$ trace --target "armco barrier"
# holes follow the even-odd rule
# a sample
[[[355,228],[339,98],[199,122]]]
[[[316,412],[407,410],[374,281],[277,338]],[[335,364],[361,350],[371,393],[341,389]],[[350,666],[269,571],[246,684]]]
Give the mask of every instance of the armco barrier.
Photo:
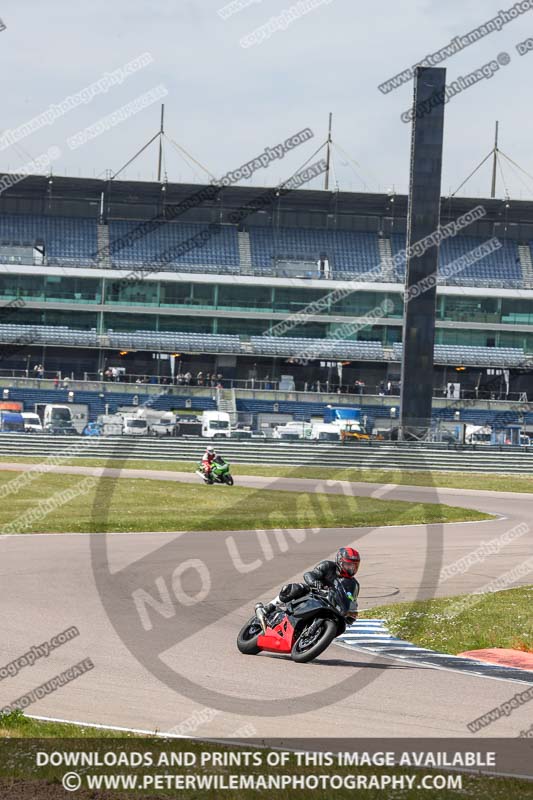
[[[533,453],[514,449],[502,450],[486,447],[475,450],[455,450],[436,445],[382,442],[341,444],[309,441],[284,442],[258,439],[244,440],[215,440],[215,445],[230,462],[268,465],[346,467],[385,469],[460,471],[491,473],[533,474]],[[183,461],[192,463],[199,460],[208,440],[200,438],[104,437],[80,437],[1,433],[0,438],[0,458],[7,462],[10,457],[37,457],[43,460],[51,456],[58,458],[96,457],[100,458]]]

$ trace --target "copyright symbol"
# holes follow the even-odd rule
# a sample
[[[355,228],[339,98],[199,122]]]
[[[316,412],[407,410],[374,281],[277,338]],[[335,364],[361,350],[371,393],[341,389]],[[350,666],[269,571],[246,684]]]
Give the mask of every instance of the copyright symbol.
[[[511,59],[508,53],[506,52],[502,52],[497,56],[497,60],[500,65],[507,65],[510,63]]]
[[[70,772],[65,774],[62,779],[62,783],[63,787],[66,791],[72,792],[77,790],[80,788],[82,780],[79,774],[74,772]]]

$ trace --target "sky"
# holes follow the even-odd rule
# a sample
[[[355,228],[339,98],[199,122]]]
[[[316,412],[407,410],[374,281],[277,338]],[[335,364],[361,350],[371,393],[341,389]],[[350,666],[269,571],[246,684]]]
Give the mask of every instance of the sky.
[[[408,191],[411,124],[402,123],[401,114],[412,106],[412,80],[384,95],[378,85],[513,5],[512,0],[386,0],[368,4],[355,0],[235,0],[230,10],[226,0],[92,0],[89,4],[63,0],[4,0],[1,9],[0,47],[3,52],[1,131],[13,130],[70,96],[77,96],[77,105],[13,144],[0,149],[0,171],[14,171],[47,154],[54,175],[93,177],[114,173],[159,130],[160,103],[164,101],[166,136],[189,153],[215,177],[220,177],[307,127],[313,131],[313,138],[241,181],[240,185],[272,186],[292,176],[314,153],[326,140],[329,111],[333,114],[333,168],[330,186],[343,191]],[[533,34],[533,8],[475,43],[448,57],[440,66],[446,67],[448,84],[507,53],[511,60],[446,104],[442,195],[453,193],[493,147],[495,119],[500,121],[500,149],[533,177],[531,78],[533,73],[533,49],[521,57],[515,47]],[[203,182],[208,175],[166,141],[164,168],[169,181]],[[503,161],[496,196],[532,200],[533,179]],[[154,142],[120,177],[152,181],[156,176],[157,148]],[[488,161],[458,194],[464,196],[489,196],[491,167]],[[122,77],[120,82],[84,93],[88,102],[79,102],[80,93],[107,73]],[[76,147],[71,137],[100,122],[100,133],[78,137]],[[144,54],[143,65],[126,75],[123,67]],[[108,116],[132,102],[121,122]],[[323,178],[317,177],[307,187],[322,188]]]

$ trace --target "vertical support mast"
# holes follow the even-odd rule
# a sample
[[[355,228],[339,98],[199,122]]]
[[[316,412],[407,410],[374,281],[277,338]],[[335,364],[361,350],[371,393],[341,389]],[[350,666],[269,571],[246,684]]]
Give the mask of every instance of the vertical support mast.
[[[327,192],[329,188],[330,155],[330,153],[332,138],[331,139],[332,124],[332,112],[330,112],[329,117],[328,136],[326,146],[326,161],[325,182],[324,188]]]
[[[493,152],[493,168],[492,175],[491,194],[491,198],[495,198],[496,194],[496,182],[497,172],[498,150],[498,135],[499,123],[500,122],[496,121],[495,126],[495,140]]]
[[[162,154],[162,139],[164,132],[164,104],[161,105],[161,116],[159,138],[159,147],[158,168],[157,179],[159,183],[161,180]]]
[[[401,378],[401,395],[400,434],[405,438],[423,439],[430,432],[432,411],[437,270],[438,266],[438,243],[433,244],[418,254],[411,250],[412,245],[431,237],[439,230],[440,220],[442,156],[443,149],[444,101],[432,102],[437,98],[444,98],[446,69],[440,68],[429,68],[418,66],[415,71],[414,86],[410,179],[407,224],[407,254],[403,333],[403,352]],[[423,115],[416,115],[417,108],[424,108],[427,103],[431,111]]]

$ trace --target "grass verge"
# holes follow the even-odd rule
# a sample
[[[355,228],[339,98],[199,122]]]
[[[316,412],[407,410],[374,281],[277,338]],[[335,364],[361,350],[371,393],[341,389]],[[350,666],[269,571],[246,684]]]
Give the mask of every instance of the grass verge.
[[[17,710],[6,714],[0,714],[0,739],[13,738],[26,738],[30,739],[41,738],[74,738],[78,739],[123,738],[134,738],[134,734],[127,732],[88,727],[63,723],[50,722],[38,720],[26,716],[22,711]]]
[[[97,485],[80,494],[80,488],[87,485],[87,478],[71,475],[41,474],[20,490],[5,496],[10,501],[0,503],[0,533],[44,532],[167,531],[195,530],[199,531],[295,528],[375,527],[402,524],[422,524],[490,519],[490,515],[478,511],[435,504],[422,504],[337,495],[298,493],[272,490],[257,490],[234,486],[175,483],[143,479],[100,479]],[[0,471],[0,489],[16,478],[12,473]],[[64,502],[67,489],[75,496]]]
[[[488,594],[472,595],[462,595],[448,598],[400,603],[394,605],[375,607],[364,612],[364,617],[384,619],[392,633],[417,645],[454,654],[466,651],[493,647],[512,648],[533,652],[533,586],[527,586]]]
[[[268,751],[246,745],[243,750],[256,756],[261,762],[248,767],[224,767],[213,763],[213,755],[223,757],[226,752],[242,754],[243,748],[206,743],[196,740],[170,740],[122,735],[112,731],[98,730],[93,737],[91,729],[71,725],[48,723],[29,720],[19,713],[5,722],[10,740],[4,740],[0,753],[0,796],[21,800],[53,800],[67,795],[60,787],[61,778],[73,767],[44,765],[36,766],[36,749],[41,754],[64,752],[70,754],[76,751],[98,753],[103,761],[106,752],[125,759],[134,754],[138,759],[149,752],[152,766],[138,768],[119,766],[81,767],[82,785],[76,792],[76,797],[85,800],[98,797],[104,800],[119,797],[152,798],[180,798],[187,800],[219,798],[223,795],[218,790],[179,790],[163,788],[121,791],[118,786],[111,792],[86,788],[90,776],[146,775],[169,774],[173,776],[194,774],[205,779],[212,775],[243,774],[259,776],[282,775],[312,776],[341,775],[368,781],[387,781],[405,776],[412,780],[411,788],[393,789],[390,783],[377,787],[373,783],[361,790],[367,800],[381,800],[384,796],[391,800],[410,800],[437,796],[442,800],[506,800],[510,797],[526,800],[533,798],[533,784],[527,781],[447,772],[443,770],[419,769],[404,767],[361,766],[356,768],[343,766],[298,766],[295,754],[290,754],[288,764],[281,766],[266,766]],[[277,789],[273,795],[280,800],[289,800],[296,796],[305,800],[352,800],[355,788],[298,790],[290,789]],[[190,753],[196,761],[194,766],[168,768],[170,753]],[[232,800],[247,800],[258,796],[258,791],[237,789],[225,795]],[[450,782],[452,786],[434,788],[432,781],[440,776]],[[427,748],[430,752],[447,748],[444,739]],[[421,788],[422,777],[430,781],[426,788]]]
[[[345,480],[349,481],[420,486],[430,486],[465,489],[533,493],[533,477],[526,475],[492,474],[419,470],[390,470],[372,469],[293,466],[278,466],[232,463],[232,473],[237,476],[241,475]],[[119,468],[181,471],[190,472],[194,470],[193,462],[158,460],[83,458],[74,458],[62,462],[66,465],[79,466],[101,466]],[[40,458],[3,456],[2,460],[7,462],[40,463],[45,460]]]

